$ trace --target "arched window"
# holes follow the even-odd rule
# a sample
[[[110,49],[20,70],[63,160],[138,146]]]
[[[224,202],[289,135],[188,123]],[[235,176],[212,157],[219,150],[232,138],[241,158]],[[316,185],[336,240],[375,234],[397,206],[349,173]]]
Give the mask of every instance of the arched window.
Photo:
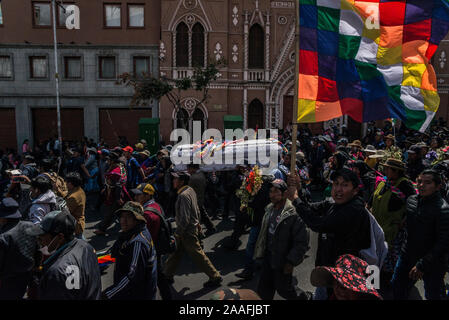
[[[256,128],[261,129],[265,127],[264,124],[264,118],[263,111],[264,107],[261,101],[257,99],[254,99],[250,104],[248,108],[248,128],[253,129],[255,130]]]
[[[205,130],[205,126],[204,119],[205,121],[205,116],[202,110],[198,108],[196,108],[192,116],[193,121],[200,121],[201,123],[201,133],[202,135]]]
[[[249,68],[254,69],[264,69],[264,55],[265,51],[264,42],[264,30],[260,25],[256,24],[251,27],[249,34]]]
[[[176,66],[179,67],[188,67],[189,65],[188,61],[189,57],[188,56],[189,47],[188,40],[189,42],[188,28],[186,24],[182,22],[178,26],[176,30]]]
[[[204,67],[205,41],[204,29],[203,27],[200,23],[196,23],[193,28],[192,31],[192,66],[195,67],[200,66]]]
[[[186,110],[182,108],[180,108],[177,113],[176,116],[177,129],[182,129],[189,130],[189,116]]]

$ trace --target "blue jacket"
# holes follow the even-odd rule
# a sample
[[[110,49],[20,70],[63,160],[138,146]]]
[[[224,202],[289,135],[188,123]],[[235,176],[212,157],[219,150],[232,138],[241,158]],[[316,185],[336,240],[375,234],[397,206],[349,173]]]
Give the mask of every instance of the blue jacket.
[[[121,233],[118,240],[114,244],[111,250],[111,256],[116,259],[114,273],[114,284],[104,291],[103,296],[108,299],[119,300],[156,300],[157,268],[156,251],[150,234],[145,224],[141,224],[131,231]]]

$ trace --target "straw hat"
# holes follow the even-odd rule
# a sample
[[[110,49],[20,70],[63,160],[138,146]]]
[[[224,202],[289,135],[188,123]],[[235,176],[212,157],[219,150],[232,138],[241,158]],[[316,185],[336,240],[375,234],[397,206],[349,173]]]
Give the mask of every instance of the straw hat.
[[[386,157],[386,152],[383,150],[378,150],[377,149],[376,154],[372,155],[369,155],[369,158],[372,159],[377,159]]]
[[[368,153],[372,153],[375,154],[377,151],[373,145],[367,145],[367,147],[361,151]]]
[[[357,147],[362,148],[362,144],[360,140],[356,140],[351,143],[347,145],[349,146],[352,147]]]

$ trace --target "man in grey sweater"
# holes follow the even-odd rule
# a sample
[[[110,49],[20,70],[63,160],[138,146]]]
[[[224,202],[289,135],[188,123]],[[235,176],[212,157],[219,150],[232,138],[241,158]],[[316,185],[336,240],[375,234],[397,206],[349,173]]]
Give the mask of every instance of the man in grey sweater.
[[[172,283],[175,272],[184,252],[186,252],[200,269],[209,276],[209,281],[203,284],[206,287],[213,287],[220,286],[222,281],[222,277],[205,254],[200,244],[199,235],[201,228],[199,221],[200,217],[200,212],[195,191],[189,185],[190,174],[183,172],[172,173],[173,179],[173,186],[178,195],[175,205],[175,210],[176,230],[175,235],[177,242],[177,248],[175,252],[169,256],[166,262],[164,274]]]

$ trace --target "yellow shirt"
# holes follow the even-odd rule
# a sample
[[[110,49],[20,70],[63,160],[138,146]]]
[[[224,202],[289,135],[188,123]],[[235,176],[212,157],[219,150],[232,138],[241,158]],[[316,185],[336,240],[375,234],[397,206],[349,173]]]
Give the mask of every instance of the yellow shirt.
[[[370,159],[369,157],[365,159],[365,163],[371,168],[374,168],[377,162],[377,159]]]

